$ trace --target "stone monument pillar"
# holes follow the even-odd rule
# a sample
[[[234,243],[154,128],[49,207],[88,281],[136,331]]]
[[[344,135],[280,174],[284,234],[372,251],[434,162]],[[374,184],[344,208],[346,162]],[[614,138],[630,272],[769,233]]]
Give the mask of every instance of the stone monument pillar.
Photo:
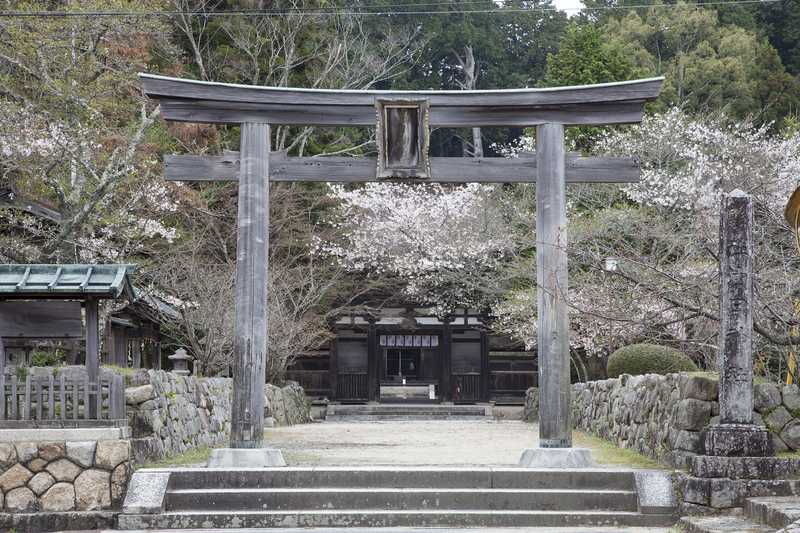
[[[718,360],[720,379],[720,423],[707,429],[705,437],[706,455],[713,456],[746,457],[760,457],[773,455],[773,444],[767,428],[753,425],[752,286],[753,242],[752,230],[753,220],[752,198],[740,190],[736,190],[723,197],[720,216],[720,320],[721,324]]]

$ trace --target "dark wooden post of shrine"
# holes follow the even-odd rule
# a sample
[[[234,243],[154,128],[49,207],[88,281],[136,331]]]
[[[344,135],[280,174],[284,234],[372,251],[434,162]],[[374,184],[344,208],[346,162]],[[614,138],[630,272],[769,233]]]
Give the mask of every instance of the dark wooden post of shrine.
[[[536,148],[538,174],[536,188],[537,214],[536,225],[538,321],[538,353],[540,369],[540,412],[547,416],[540,416],[539,427],[539,443],[542,448],[566,448],[571,447],[569,331],[567,311],[567,261],[565,152],[564,141],[564,126],[560,124],[544,124],[537,127]]]
[[[231,448],[261,448],[263,444],[264,420],[264,398],[267,339],[267,294],[269,202],[269,170],[270,128],[268,124],[244,123],[241,127],[240,173],[238,199],[238,233],[236,271],[233,386]]]
[[[378,368],[378,351],[379,353],[376,320],[373,318],[369,318],[368,335],[367,339],[368,345],[368,401],[372,402],[377,400],[379,396],[379,386],[380,380]]]
[[[752,321],[753,278],[752,271],[754,249],[752,229],[753,223],[752,198],[740,190],[736,190],[723,197],[720,215],[720,335],[718,361],[720,377],[720,423],[709,428],[705,435],[706,454],[712,456],[759,457],[773,455],[773,442],[767,428],[753,424],[753,384]]]
[[[99,394],[99,363],[100,359],[99,348],[99,324],[98,301],[96,298],[88,298],[85,302],[85,317],[86,325],[85,329],[86,341],[86,359],[85,364],[91,391],[91,397],[87,407],[89,410],[89,418],[94,419],[98,418],[96,395]]]
[[[452,355],[452,330],[450,317],[446,317],[442,319],[443,324],[442,331],[441,354],[442,368],[440,397],[441,401],[450,401],[452,398],[452,384],[451,377]]]

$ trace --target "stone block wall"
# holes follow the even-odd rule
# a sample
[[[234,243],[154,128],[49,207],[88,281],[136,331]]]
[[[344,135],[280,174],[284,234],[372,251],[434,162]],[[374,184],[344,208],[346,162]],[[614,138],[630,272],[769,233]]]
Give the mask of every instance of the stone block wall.
[[[633,449],[664,464],[677,468],[687,469],[691,457],[705,453],[702,432],[707,426],[717,422],[719,411],[718,396],[719,392],[718,381],[712,375],[684,374],[628,376],[573,385],[573,397],[572,412],[574,427],[610,441],[621,447]],[[755,384],[754,397],[754,422],[768,426],[777,451],[800,450],[800,390],[797,385],[780,386],[770,383]],[[526,419],[535,419],[538,415],[537,402],[530,396],[536,396],[539,392],[531,388],[526,401]]]
[[[182,453],[197,447],[222,445],[227,441],[230,430],[232,384],[231,378],[198,378],[191,376],[180,376],[170,372],[154,370],[140,370],[133,375],[126,391],[126,404],[133,437],[132,442],[136,462],[161,459],[167,456]],[[277,425],[289,425],[311,421],[310,404],[300,386],[290,381],[284,388],[267,384],[265,416],[274,420]]]
[[[129,440],[102,440],[77,442],[30,442],[0,443],[0,506],[5,513],[95,511],[116,508],[121,504],[128,483],[133,471],[131,445]]]
[[[141,370],[134,374],[126,390],[126,402],[129,422],[131,427],[133,451],[137,463],[164,458],[169,455],[178,454],[197,447],[218,445],[224,442],[230,430],[231,404],[231,380],[224,378],[210,378],[198,379],[191,376],[181,376],[170,372],[154,370]]]

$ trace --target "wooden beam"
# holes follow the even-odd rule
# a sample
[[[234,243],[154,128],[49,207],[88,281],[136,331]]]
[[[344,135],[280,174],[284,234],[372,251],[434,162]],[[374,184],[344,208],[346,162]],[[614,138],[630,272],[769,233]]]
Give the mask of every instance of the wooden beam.
[[[430,103],[429,124],[433,127],[508,126],[529,126],[552,122],[575,125],[634,123],[641,121],[644,103],[657,98],[663,83],[663,77],[602,84],[552,88],[458,91],[413,91],[337,90],[250,86],[199,81],[140,74],[140,78],[146,94],[160,102],[162,116],[168,120],[219,123],[262,122],[276,124],[375,126],[375,103],[377,99],[424,99]]]
[[[540,368],[540,389],[539,446],[545,448],[567,448],[572,446],[570,404],[570,369],[569,330],[567,300],[567,237],[564,129],[562,124],[548,124],[537,127],[537,146],[538,172],[536,193],[537,209],[536,213],[537,305],[538,312],[537,343]]]
[[[238,231],[235,294],[235,313],[231,448],[261,448],[263,444],[264,420],[264,396],[267,349],[267,295],[269,216],[269,172],[270,128],[268,124],[244,123],[241,127],[241,161],[238,200]]]
[[[361,106],[374,106],[375,98],[396,99],[428,99],[432,106],[555,106],[651,100],[657,98],[664,80],[663,76],[619,82],[548,88],[527,88],[492,90],[436,90],[404,91],[336,89],[314,89],[244,85],[194,80],[140,73],[139,77],[145,92],[151,98],[174,98],[190,100],[214,100],[235,103],[265,103],[287,106],[325,105],[350,107]]]
[[[352,106],[313,105],[292,106],[270,103],[243,103],[224,101],[173,99],[161,99],[161,114],[165,119],[183,122],[236,124],[254,121],[268,121],[272,123],[288,125],[345,126],[374,126],[376,121],[374,105]],[[596,103],[555,107],[483,106],[465,106],[431,107],[429,121],[430,127],[525,127],[551,122],[558,122],[568,125],[598,125],[639,123],[642,119],[644,99],[632,102],[610,103]]]
[[[344,182],[384,181],[376,178],[377,159],[373,157],[351,157],[331,156],[309,157],[289,157],[283,152],[270,152],[270,182],[293,181]],[[495,183],[522,182],[536,182],[537,160],[534,154],[523,154],[517,158],[483,158],[435,157],[431,159],[432,178],[406,181],[457,183],[472,182]],[[239,154],[235,152],[221,156],[165,155],[165,179],[175,181],[238,181],[239,169]],[[571,153],[566,160],[566,179],[568,183],[631,183],[640,180],[640,171],[637,159],[618,157],[581,157]]]

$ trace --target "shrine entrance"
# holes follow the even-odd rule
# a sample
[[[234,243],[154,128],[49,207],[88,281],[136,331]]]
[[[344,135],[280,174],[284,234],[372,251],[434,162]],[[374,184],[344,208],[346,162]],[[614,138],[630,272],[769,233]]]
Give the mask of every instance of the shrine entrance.
[[[539,447],[546,448],[572,448],[570,409],[570,366],[567,287],[566,188],[567,183],[625,183],[639,180],[639,165],[631,158],[583,157],[565,152],[564,127],[574,126],[640,123],[645,103],[658,97],[664,78],[571,87],[476,91],[395,91],[303,89],[248,86],[187,80],[140,74],[146,95],[159,101],[164,119],[190,122],[239,124],[241,128],[241,152],[218,156],[166,156],[165,165],[166,179],[185,181],[230,180],[239,184],[234,377],[231,448],[263,448],[265,365],[266,356],[269,183],[275,181],[359,182],[393,180],[421,183],[512,182],[536,184],[536,228],[538,315],[538,347],[540,399]],[[513,159],[493,158],[433,158],[428,155],[430,129],[436,127],[536,127],[536,152]],[[378,157],[293,157],[270,150],[271,124],[317,126],[375,126]],[[366,368],[358,371],[369,400],[375,399],[379,379],[424,372],[424,346],[404,346],[388,346],[385,358],[368,358]],[[446,335],[440,345],[442,367],[452,370],[439,376],[441,395],[448,398],[485,387],[473,370],[482,358],[469,350],[456,357],[456,338]],[[378,346],[377,329],[371,326],[366,343]]]

